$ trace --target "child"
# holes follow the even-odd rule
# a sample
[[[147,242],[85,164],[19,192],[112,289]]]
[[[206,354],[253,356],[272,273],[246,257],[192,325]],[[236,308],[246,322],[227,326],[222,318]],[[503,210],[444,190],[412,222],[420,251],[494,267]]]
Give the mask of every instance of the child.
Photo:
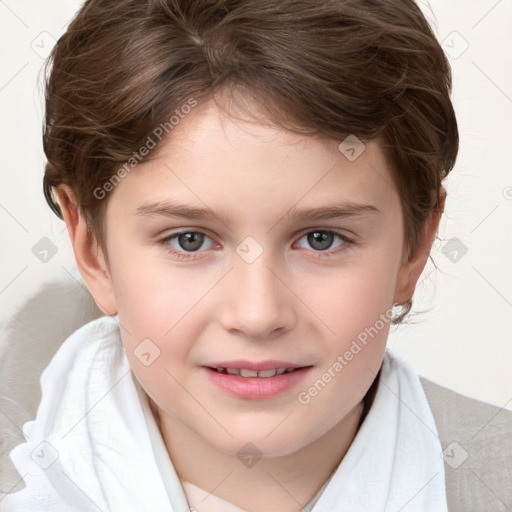
[[[458,145],[457,125],[450,98],[450,67],[426,20],[412,0],[122,0],[87,0],[54,50],[47,84],[44,147],[48,161],[43,185],[48,203],[66,222],[79,270],[104,316],[83,326],[65,341],[41,376],[42,396],[36,419],[23,425],[26,442],[11,450],[11,457],[26,487],[1,499],[2,510],[231,512],[366,511],[492,511],[511,508],[511,413],[460,396],[423,379],[385,348],[390,325],[404,320],[436,233],[446,196],[442,181],[454,166]]]

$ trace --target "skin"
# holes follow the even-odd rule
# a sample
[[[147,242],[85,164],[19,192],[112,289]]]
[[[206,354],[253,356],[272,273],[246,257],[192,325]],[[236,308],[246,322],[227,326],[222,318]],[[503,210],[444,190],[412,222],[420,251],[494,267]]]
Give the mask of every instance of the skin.
[[[107,314],[119,313],[123,345],[137,380],[156,404],[163,437],[179,477],[252,512],[282,511],[297,511],[310,500],[343,459],[357,431],[363,399],[382,363],[390,322],[306,405],[297,400],[298,393],[308,389],[350,346],[353,340],[391,308],[410,299],[426,262],[444,204],[444,189],[441,206],[428,220],[419,246],[404,259],[403,221],[399,198],[392,185],[391,171],[377,142],[369,142],[364,152],[352,163],[338,149],[338,141],[301,136],[270,125],[236,121],[211,101],[199,105],[177,125],[151,161],[140,164],[109,193],[105,222],[108,259],[89,232],[70,188],[59,189],[59,198],[79,269],[99,307]],[[256,400],[231,397],[212,384],[199,366],[215,361],[238,359],[257,361],[279,359],[313,367],[304,381],[278,397]],[[135,209],[145,201],[174,199],[191,206],[208,207],[227,216],[225,221],[135,215]],[[297,220],[293,211],[352,201],[375,206],[380,212],[325,220]],[[180,246],[178,238],[161,245],[158,240],[182,230],[205,232],[204,245],[194,252]],[[353,240],[351,244],[334,235],[331,246],[322,251],[304,235],[316,230],[333,230]],[[143,366],[133,352],[148,337],[162,351],[150,366]],[[250,235],[264,251],[250,264],[235,252],[238,245]],[[241,463],[236,453],[249,441],[262,453],[262,459],[250,468]],[[167,251],[171,248],[193,258],[181,259]]]

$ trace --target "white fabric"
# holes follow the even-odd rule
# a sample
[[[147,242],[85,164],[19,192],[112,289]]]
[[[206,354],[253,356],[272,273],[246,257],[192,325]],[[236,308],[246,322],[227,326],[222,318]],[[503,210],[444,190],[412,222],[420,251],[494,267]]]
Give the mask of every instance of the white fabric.
[[[172,486],[177,492],[169,498],[156,461],[138,393],[121,341],[117,318],[107,316],[90,322],[71,335],[59,349],[41,376],[42,397],[36,419],[23,425],[26,442],[15,447],[9,455],[27,486],[14,494],[0,495],[0,510],[4,512],[78,512],[119,511],[186,512],[189,505],[174,469],[165,476],[174,480]],[[433,417],[419,380],[410,367],[387,351],[383,363],[379,385],[373,404],[353,443],[314,507],[312,512],[431,512],[447,512],[442,452]]]
[[[187,481],[182,480],[181,484],[185,492],[191,510],[199,512],[249,512],[245,509],[243,509],[223,499],[218,497],[203,489]],[[300,511],[302,512],[309,512],[313,510],[314,503],[310,503]],[[320,496],[327,482],[322,487],[317,494]],[[317,502],[316,495],[312,502]],[[207,498],[208,502],[204,503]]]

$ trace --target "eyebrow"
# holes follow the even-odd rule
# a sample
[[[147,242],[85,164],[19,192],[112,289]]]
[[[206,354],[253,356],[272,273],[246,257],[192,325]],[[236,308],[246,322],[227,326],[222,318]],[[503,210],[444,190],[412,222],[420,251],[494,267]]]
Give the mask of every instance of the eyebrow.
[[[164,200],[166,201],[149,202],[145,202],[138,206],[135,211],[135,215],[140,216],[161,216],[173,218],[181,218],[195,220],[214,220],[219,221],[224,224],[229,224],[231,219],[225,214],[221,212],[217,212],[207,207],[195,207],[177,202],[178,201]],[[290,209],[282,218],[286,217],[304,221],[308,220],[313,221],[352,217],[376,214],[381,212],[375,205],[351,202],[345,202],[341,204],[328,205],[316,208],[294,209]]]

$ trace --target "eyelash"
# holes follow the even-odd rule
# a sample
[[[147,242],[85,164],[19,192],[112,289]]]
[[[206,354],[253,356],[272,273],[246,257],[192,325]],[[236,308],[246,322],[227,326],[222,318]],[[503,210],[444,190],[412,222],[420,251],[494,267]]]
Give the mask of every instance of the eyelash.
[[[170,234],[157,242],[157,243],[163,247],[165,251],[171,254],[178,259],[192,261],[196,259],[198,254],[204,251],[195,251],[188,253],[175,250],[169,243],[180,235],[193,233],[203,235],[209,238],[207,234],[202,231],[186,230]],[[318,232],[332,234],[340,238],[344,242],[341,247],[333,250],[320,251],[311,249],[315,258],[321,259],[322,258],[334,256],[343,252],[351,248],[356,243],[344,235],[334,230],[328,229],[313,229],[302,233],[298,239],[299,240],[310,233]]]

